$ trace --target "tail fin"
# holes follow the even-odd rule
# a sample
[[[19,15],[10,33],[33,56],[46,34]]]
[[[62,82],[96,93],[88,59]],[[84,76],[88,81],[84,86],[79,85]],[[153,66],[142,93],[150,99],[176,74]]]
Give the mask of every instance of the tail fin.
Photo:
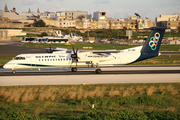
[[[153,27],[149,28],[151,31],[151,33],[148,38],[146,42],[142,48],[141,51],[141,53],[158,53],[161,43],[162,40],[165,32],[165,29],[169,29],[166,27]]]

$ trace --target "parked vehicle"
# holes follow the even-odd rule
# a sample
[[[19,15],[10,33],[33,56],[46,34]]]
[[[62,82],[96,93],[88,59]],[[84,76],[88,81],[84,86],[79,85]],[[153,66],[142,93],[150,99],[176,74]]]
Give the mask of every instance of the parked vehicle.
[[[33,37],[22,37],[21,42],[31,42],[35,40],[37,38]]]

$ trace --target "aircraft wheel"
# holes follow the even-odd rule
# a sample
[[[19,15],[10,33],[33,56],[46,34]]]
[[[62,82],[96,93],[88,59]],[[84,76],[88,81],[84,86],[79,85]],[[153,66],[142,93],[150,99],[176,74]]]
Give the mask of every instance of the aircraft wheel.
[[[99,74],[101,73],[101,69],[96,69],[96,73]]]
[[[14,70],[12,70],[12,73],[15,74],[17,72]]]
[[[77,72],[77,68],[73,67],[75,68],[71,68],[72,73],[73,72]]]

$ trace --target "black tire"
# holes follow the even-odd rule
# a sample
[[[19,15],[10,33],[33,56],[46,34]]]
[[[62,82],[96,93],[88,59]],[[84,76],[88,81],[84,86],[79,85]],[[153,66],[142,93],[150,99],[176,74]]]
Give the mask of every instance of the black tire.
[[[12,74],[15,74],[17,72],[14,70],[12,70]]]
[[[72,73],[73,72],[77,72],[77,68],[73,67],[75,68],[71,68]]]
[[[101,74],[101,69],[96,69],[96,73],[99,74]]]

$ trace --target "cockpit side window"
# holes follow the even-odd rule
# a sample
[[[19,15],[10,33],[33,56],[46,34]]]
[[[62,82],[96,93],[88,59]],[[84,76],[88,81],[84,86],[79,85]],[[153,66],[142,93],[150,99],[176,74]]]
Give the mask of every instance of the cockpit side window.
[[[15,60],[25,60],[25,57],[15,57],[14,61]]]

